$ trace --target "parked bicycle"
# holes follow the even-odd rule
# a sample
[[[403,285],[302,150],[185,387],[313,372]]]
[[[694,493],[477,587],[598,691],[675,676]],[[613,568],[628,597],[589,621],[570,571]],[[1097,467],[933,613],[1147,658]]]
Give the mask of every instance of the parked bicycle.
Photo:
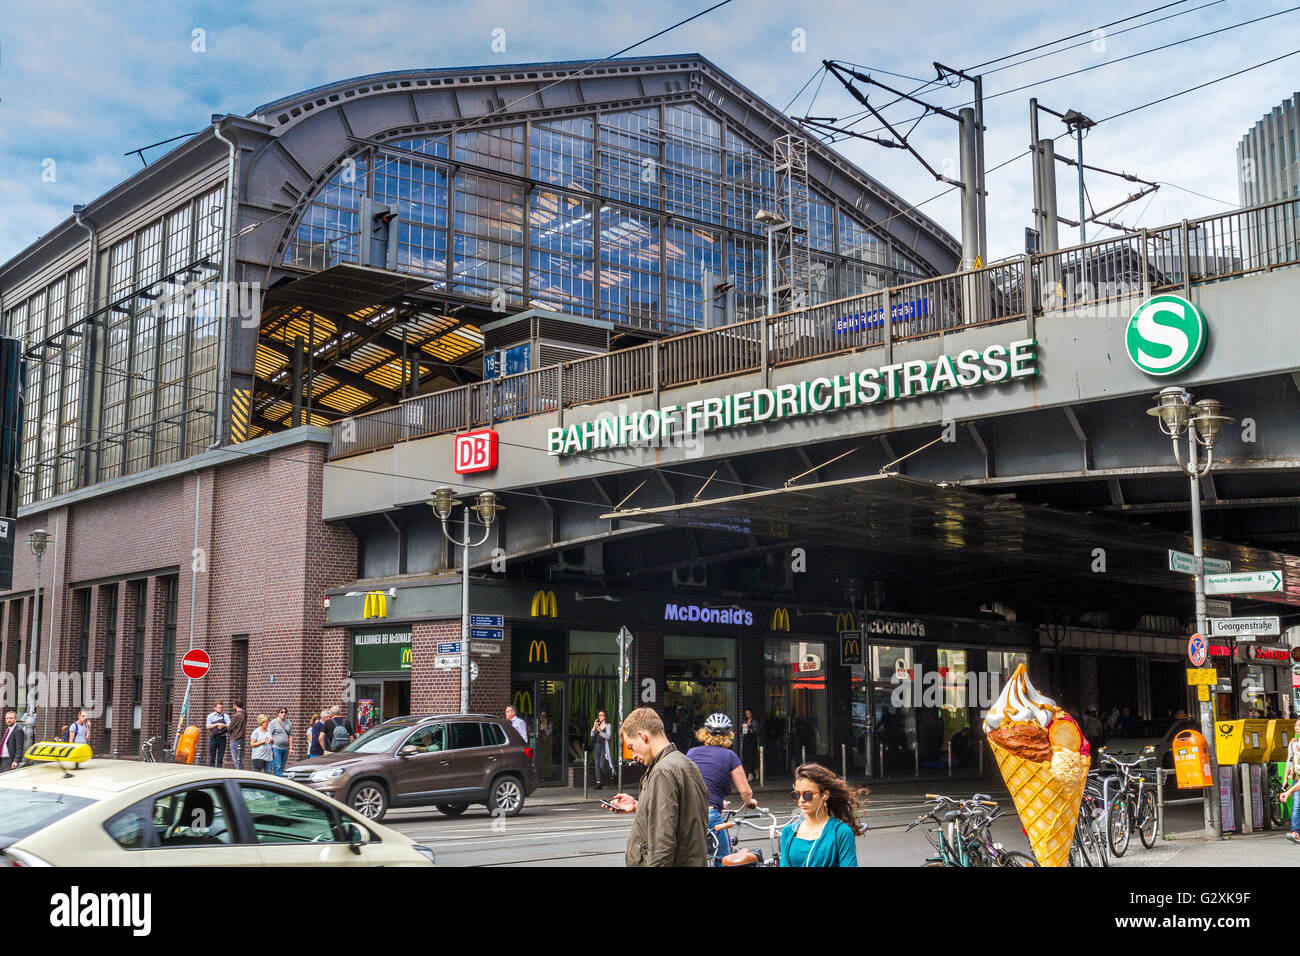
[[[1143,763],[1154,759],[1154,754],[1147,753],[1131,762],[1124,762],[1109,754],[1103,754],[1100,760],[1113,766],[1118,773],[1112,777],[1114,791],[1108,808],[1106,828],[1109,846],[1117,858],[1123,856],[1129,846],[1131,834],[1136,829],[1144,847],[1150,849],[1155,845],[1158,827],[1156,800],[1153,784],[1148,782],[1145,774],[1138,772]]]
[[[1105,776],[1097,771],[1089,772],[1080,806],[1069,857],[1069,866],[1107,867],[1109,863],[1106,835],[1107,803],[1109,799],[1104,784]]]
[[[968,800],[957,800],[943,795],[926,794],[926,799],[934,803],[908,827],[907,831],[929,824],[922,832],[935,851],[923,865],[929,867],[1036,867],[1038,862],[1029,854],[1005,849],[992,835],[991,824],[1005,814],[987,795],[976,793]]]
[[[141,746],[140,757],[143,762],[160,762],[155,754],[155,744],[161,739],[160,736],[155,736],[146,740]]]

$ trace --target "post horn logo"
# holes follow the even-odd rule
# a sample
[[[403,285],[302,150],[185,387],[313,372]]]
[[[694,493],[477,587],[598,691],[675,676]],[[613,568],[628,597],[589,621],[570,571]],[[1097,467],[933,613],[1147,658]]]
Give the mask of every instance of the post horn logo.
[[[856,630],[855,616],[852,612],[837,613],[836,622],[836,632]]]
[[[530,610],[530,617],[544,617],[557,618],[557,604],[555,595],[553,591],[543,591],[539,590],[533,597]]]
[[[363,609],[363,619],[376,618],[387,618],[387,594],[383,591],[372,591],[365,594]]]
[[[778,608],[773,611],[770,630],[790,632],[790,619],[788,610],[784,608]]]
[[[517,713],[523,714],[532,715],[532,700],[530,691],[516,691],[513,696],[512,705]]]
[[[528,660],[530,663],[537,662],[549,664],[548,648],[544,640],[535,639],[530,642]]]

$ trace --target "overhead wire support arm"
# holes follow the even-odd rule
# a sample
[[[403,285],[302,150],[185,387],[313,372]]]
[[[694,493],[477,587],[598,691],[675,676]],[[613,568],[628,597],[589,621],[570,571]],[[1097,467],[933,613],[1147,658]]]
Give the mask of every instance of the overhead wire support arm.
[[[849,77],[878,87],[922,106],[929,111],[937,113],[960,123],[960,117],[939,107],[932,106],[854,70],[846,70],[825,59],[824,64],[827,68],[855,99],[867,109],[898,141],[894,148],[905,148],[919,161],[936,180],[961,188],[965,188],[963,183],[945,176],[933,168],[908,142],[906,136],[898,132],[852,83]]]

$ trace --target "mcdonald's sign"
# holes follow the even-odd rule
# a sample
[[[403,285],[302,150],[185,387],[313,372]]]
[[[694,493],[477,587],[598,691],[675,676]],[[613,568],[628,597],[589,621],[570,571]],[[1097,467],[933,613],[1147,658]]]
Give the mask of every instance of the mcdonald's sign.
[[[387,614],[387,594],[383,591],[372,591],[365,594],[363,609],[363,619],[376,618],[385,618]]]
[[[855,616],[852,612],[837,613],[836,622],[836,633],[840,632],[856,630]]]
[[[400,650],[400,669],[409,670],[412,665],[412,648],[409,646],[402,646]]]
[[[863,664],[862,641],[857,632],[847,632],[841,634],[841,664],[845,666]]]
[[[515,691],[512,701],[512,706],[518,714],[532,716],[533,712],[533,703],[530,691]]]
[[[567,633],[563,631],[520,628],[510,636],[511,668],[514,675],[531,674],[563,674],[568,666],[568,646]]]
[[[778,608],[773,611],[771,621],[770,630],[790,632],[790,619],[788,610],[784,608]]]
[[[547,645],[545,640],[535,639],[530,642],[528,654],[528,662],[549,664],[549,657]]]
[[[533,595],[530,611],[530,617],[544,617],[557,618],[557,604],[554,592],[539,590]]]

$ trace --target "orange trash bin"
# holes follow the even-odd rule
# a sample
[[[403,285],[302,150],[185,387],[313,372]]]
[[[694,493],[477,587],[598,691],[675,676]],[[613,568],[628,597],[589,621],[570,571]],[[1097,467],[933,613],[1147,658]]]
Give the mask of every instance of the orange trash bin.
[[[188,726],[178,740],[176,751],[176,759],[178,763],[193,764],[195,760],[199,730],[198,726]]]
[[[1177,786],[1183,789],[1209,787],[1212,783],[1210,760],[1207,743],[1202,734],[1194,730],[1188,729],[1176,734],[1171,743],[1174,760]]]

